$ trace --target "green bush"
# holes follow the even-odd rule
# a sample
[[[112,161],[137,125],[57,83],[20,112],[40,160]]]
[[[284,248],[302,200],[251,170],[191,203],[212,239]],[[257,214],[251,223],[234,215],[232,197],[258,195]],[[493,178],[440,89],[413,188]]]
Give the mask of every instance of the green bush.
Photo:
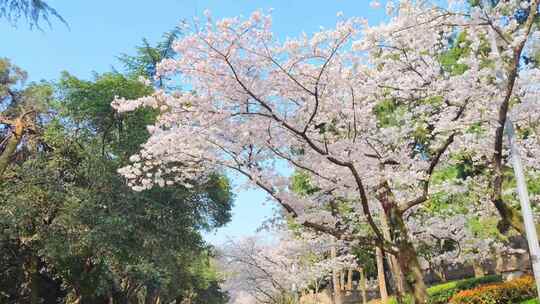
[[[471,289],[461,291],[451,298],[450,303],[453,304],[496,304],[519,303],[527,299],[530,299],[536,295],[536,289],[534,279],[530,276],[525,276],[511,281],[500,283],[496,283],[484,285]]]
[[[447,304],[454,295],[463,290],[471,289],[484,284],[494,283],[503,281],[501,275],[491,275],[479,278],[472,278],[455,281],[450,282],[436,285],[429,287],[427,291],[429,296],[428,300],[428,304]],[[407,294],[404,299],[403,303],[408,304],[412,304],[413,300],[411,295]],[[397,300],[393,297],[389,299],[389,304],[397,304]]]
[[[492,275],[479,278],[473,278],[450,282],[433,286],[428,289],[429,298],[428,300],[428,304],[444,304],[448,303],[450,299],[456,294],[461,291],[474,288],[483,284],[494,283],[502,281],[502,277],[498,275]]]
[[[403,304],[412,304],[415,302],[410,294],[406,294],[403,300]],[[388,304],[398,304],[398,301],[394,298],[396,297],[391,297],[389,300]]]
[[[536,299],[532,299],[528,300],[520,303],[523,304],[539,304],[540,302]]]

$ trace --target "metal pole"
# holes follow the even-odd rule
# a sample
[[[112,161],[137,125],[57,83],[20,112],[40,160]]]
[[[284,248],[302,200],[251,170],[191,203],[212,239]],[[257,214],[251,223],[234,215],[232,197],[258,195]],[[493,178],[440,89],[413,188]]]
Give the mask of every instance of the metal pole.
[[[299,299],[297,291],[297,287],[295,282],[293,282],[292,287],[293,295],[293,299],[295,304],[299,302]],[[296,271],[296,265],[294,262],[292,265],[292,272],[293,276],[296,276],[295,269]]]
[[[532,266],[537,288],[537,293],[540,300],[540,245],[539,245],[537,233],[529,198],[526,182],[517,144],[515,140],[515,134],[513,124],[508,118],[505,125],[510,145],[511,159],[517,184],[517,189],[521,207],[528,244]]]

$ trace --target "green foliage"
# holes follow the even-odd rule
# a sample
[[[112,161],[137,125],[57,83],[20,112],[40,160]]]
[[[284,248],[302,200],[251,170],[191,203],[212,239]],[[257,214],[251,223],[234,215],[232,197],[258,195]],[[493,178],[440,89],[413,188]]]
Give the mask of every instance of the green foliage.
[[[427,213],[434,215],[441,215],[462,214],[467,212],[467,204],[469,204],[471,199],[467,194],[459,193],[455,194],[442,191],[440,192],[434,192],[430,197],[423,208]]]
[[[292,191],[302,196],[308,196],[313,194],[320,190],[320,189],[317,188],[311,185],[308,174],[301,172],[295,172],[292,177],[292,186],[291,184]]]
[[[377,105],[373,110],[377,118],[378,123],[382,127],[386,127],[397,126],[401,118],[405,112],[405,108],[403,106],[399,106],[396,102],[390,99],[386,99],[378,103]]]
[[[451,156],[453,159],[453,164],[438,168],[434,172],[431,179],[431,184],[436,185],[446,183],[452,183],[458,185],[463,185],[465,180],[469,177],[477,175],[486,174],[486,168],[474,163],[469,155],[458,152]],[[471,203],[477,201],[480,194],[475,191],[468,191],[457,193],[449,193],[445,191],[440,191],[432,194],[424,207],[426,211],[438,214],[462,214],[467,213]]]
[[[403,300],[402,301],[403,304],[414,304],[414,300],[412,296],[413,295],[408,294],[406,295],[405,295]],[[396,298],[393,297],[389,299],[388,303],[391,304],[399,304]]]
[[[0,58],[0,96],[1,114],[3,119],[8,118],[12,119],[20,116],[21,114],[32,111],[42,113],[47,110],[52,98],[53,93],[53,89],[50,84],[44,82],[40,83],[32,83],[26,86],[27,73],[15,65],[12,64],[8,59]],[[0,124],[6,123],[0,119]]]
[[[443,69],[452,75],[460,75],[464,73],[468,68],[466,64],[458,63],[461,58],[469,54],[470,50],[470,42],[466,40],[467,33],[464,31],[459,33],[453,43],[453,47],[451,48],[445,53],[440,56],[439,61],[442,65]]]
[[[151,190],[139,193],[131,190],[117,171],[148,137],[146,126],[154,121],[155,111],[145,109],[124,115],[117,115],[110,105],[114,97],[135,98],[149,94],[153,89],[131,78],[115,73],[97,75],[93,81],[84,81],[65,73],[56,88],[59,99],[50,106],[49,111],[56,113],[55,117],[44,122],[40,138],[44,147],[26,155],[24,160],[11,165],[8,179],[0,185],[0,258],[13,262],[0,265],[0,292],[11,290],[10,279],[5,274],[36,272],[25,266],[32,258],[41,261],[37,271],[56,287],[64,286],[69,298],[78,297],[92,303],[103,302],[103,297],[113,296],[115,302],[123,302],[132,297],[159,292],[161,300],[170,302],[178,297],[189,297],[193,303],[226,303],[225,294],[219,289],[218,278],[210,263],[209,250],[202,240],[200,232],[222,226],[231,219],[230,212],[233,198],[228,180],[219,173],[211,174],[208,180],[190,189],[178,186]],[[7,295],[19,302],[30,294],[28,278],[23,275],[17,277],[15,285],[24,288]],[[138,294],[134,295],[128,286],[140,286]],[[47,293],[37,291],[43,297]],[[57,297],[65,296],[58,292]]]
[[[58,84],[58,88],[61,96],[61,102],[57,103],[58,111],[63,114],[65,119],[76,128],[89,134],[95,134],[101,137],[102,142],[110,145],[112,152],[124,160],[137,151],[142,143],[149,137],[146,127],[154,121],[157,113],[150,109],[141,109],[126,115],[118,115],[111,105],[116,97],[120,97],[128,99],[135,99],[152,93],[153,89],[137,80],[118,73],[108,73],[100,75],[96,75],[93,81],[80,80],[74,76],[64,72]]]
[[[6,59],[0,59],[0,183],[5,177],[5,173],[8,167],[15,162],[19,162],[24,161],[25,156],[37,150],[46,148],[39,139],[39,136],[42,131],[42,122],[48,118],[47,111],[53,95],[53,90],[50,84],[44,82],[25,85],[26,73]]]
[[[475,218],[470,220],[467,224],[466,228],[470,230],[477,238],[482,239],[497,237],[504,238],[504,237],[498,230],[497,226],[499,219],[492,217],[488,217],[486,218]]]
[[[527,187],[530,195],[536,195],[540,194],[540,177],[537,173],[533,172],[527,172],[526,177]],[[503,179],[503,189],[516,189],[517,183],[515,179],[513,170],[511,168],[507,168],[504,172]],[[513,192],[508,192],[502,196],[506,201],[517,202],[517,193]]]
[[[153,79],[157,74],[157,67],[158,63],[165,59],[174,57],[173,43],[182,34],[180,27],[175,27],[174,29],[164,34],[162,40],[153,47],[146,39],[142,39],[142,45],[136,47],[136,55],[123,54],[118,58],[123,64],[128,74],[128,75],[137,77],[142,76],[148,79]],[[165,79],[160,75],[154,84],[162,89]]]
[[[9,97],[8,89],[13,86],[24,83],[27,77],[27,73],[20,68],[12,64],[9,59],[5,58],[0,58],[0,99],[3,103],[5,98]]]
[[[5,19],[13,25],[15,25],[20,18],[24,18],[31,28],[35,27],[40,28],[40,21],[43,20],[50,26],[51,25],[50,18],[53,17],[59,20],[66,25],[68,24],[59,13],[52,7],[48,5],[45,1],[39,0],[0,0],[0,19]]]

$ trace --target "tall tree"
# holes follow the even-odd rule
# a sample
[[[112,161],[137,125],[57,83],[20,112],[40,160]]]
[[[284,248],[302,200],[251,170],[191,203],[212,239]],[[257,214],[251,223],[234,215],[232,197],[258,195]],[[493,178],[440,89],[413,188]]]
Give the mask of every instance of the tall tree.
[[[222,292],[216,288],[218,278],[212,274],[211,266],[207,263],[209,250],[202,240],[201,231],[219,227],[229,221],[232,198],[229,183],[223,176],[216,174],[191,188],[179,187],[135,193],[128,188],[123,178],[115,171],[128,161],[129,156],[147,139],[146,126],[155,119],[155,110],[144,110],[126,115],[117,115],[109,104],[115,96],[136,97],[152,92],[152,88],[134,79],[113,73],[99,76],[93,81],[84,81],[66,73],[57,86],[58,100],[49,107],[57,115],[43,123],[41,141],[48,148],[24,155],[24,161],[12,162],[9,167],[10,177],[0,185],[0,215],[2,256],[14,264],[5,268],[6,273],[20,273],[24,275],[17,279],[18,286],[28,286],[9,295],[15,303],[31,297],[34,304],[45,298],[47,285],[65,286],[66,301],[78,301],[82,303],[101,303],[109,300],[133,302],[142,296],[148,304],[169,301],[187,294],[194,300],[200,295],[219,303],[224,300]],[[15,256],[23,262],[24,267],[16,268]],[[9,294],[9,285],[0,287]],[[18,254],[8,255],[12,250]],[[55,283],[53,277],[61,281]]]
[[[21,151],[21,143],[24,142],[27,149],[32,145],[35,149],[39,143],[40,121],[46,113],[48,105],[52,98],[52,88],[46,84],[32,84],[25,87],[26,73],[16,66],[12,65],[8,59],[0,59],[0,104],[2,108],[0,114],[0,183],[4,180],[3,176],[8,166],[12,162],[17,151]]]
[[[166,89],[166,83],[167,79],[162,75],[157,75],[158,66],[161,61],[174,58],[175,54],[173,47],[175,40],[181,37],[182,31],[180,27],[175,27],[174,29],[168,32],[164,33],[162,39],[154,46],[146,39],[142,39],[142,45],[136,47],[136,51],[135,55],[122,54],[119,58],[128,74],[137,77],[145,77],[151,82],[153,81],[155,86],[159,88]]]

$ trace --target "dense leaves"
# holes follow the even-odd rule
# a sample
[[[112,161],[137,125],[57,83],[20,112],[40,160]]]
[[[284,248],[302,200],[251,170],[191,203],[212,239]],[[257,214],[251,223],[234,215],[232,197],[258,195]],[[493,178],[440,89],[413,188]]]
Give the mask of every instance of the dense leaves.
[[[57,99],[48,103],[48,111],[56,114],[43,122],[39,138],[47,149],[38,149],[26,154],[19,162],[10,162],[6,179],[0,185],[1,260],[0,299],[9,303],[37,303],[49,297],[87,303],[99,303],[110,298],[131,303],[138,303],[136,299],[141,296],[151,303],[158,301],[171,301],[179,297],[188,298],[198,303],[223,303],[225,296],[219,289],[217,274],[211,270],[211,251],[201,238],[200,232],[222,226],[229,221],[232,197],[228,180],[216,172],[203,182],[191,188],[173,187],[152,190],[141,193],[133,192],[116,171],[148,136],[145,126],[155,119],[156,113],[150,109],[124,115],[117,115],[109,105],[116,96],[137,97],[152,92],[152,88],[134,79],[115,73],[99,75],[92,81],[84,81],[66,73],[55,87],[47,86],[51,92],[55,88]],[[58,290],[52,294],[46,290]]]

